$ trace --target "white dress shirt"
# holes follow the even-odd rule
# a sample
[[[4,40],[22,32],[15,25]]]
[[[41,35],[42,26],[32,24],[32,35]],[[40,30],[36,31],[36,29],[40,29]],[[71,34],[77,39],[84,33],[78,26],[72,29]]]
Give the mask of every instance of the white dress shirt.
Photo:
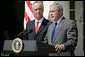
[[[35,27],[38,20],[39,21],[38,26],[39,27],[40,27],[42,22],[44,18],[43,16],[40,20],[35,19]]]

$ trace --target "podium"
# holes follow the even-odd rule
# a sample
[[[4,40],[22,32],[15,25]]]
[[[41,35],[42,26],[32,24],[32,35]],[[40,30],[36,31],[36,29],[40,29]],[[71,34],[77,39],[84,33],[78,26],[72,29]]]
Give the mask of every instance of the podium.
[[[52,46],[45,43],[39,42],[38,42],[35,40],[22,40],[23,42],[23,50],[19,53],[18,54],[13,52],[12,47],[11,48],[12,42],[14,40],[5,40],[4,43],[3,51],[6,53],[8,53],[18,56],[39,56],[37,55],[42,56],[47,56],[49,52],[50,53],[54,53],[55,52],[55,48]]]

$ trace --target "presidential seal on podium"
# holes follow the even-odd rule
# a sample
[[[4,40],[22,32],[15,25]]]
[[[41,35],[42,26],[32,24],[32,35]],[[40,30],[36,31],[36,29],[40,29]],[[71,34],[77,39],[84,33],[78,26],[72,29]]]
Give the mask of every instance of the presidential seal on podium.
[[[22,51],[23,47],[23,43],[21,39],[19,38],[15,38],[12,43],[12,49],[14,52],[15,53],[20,53]]]

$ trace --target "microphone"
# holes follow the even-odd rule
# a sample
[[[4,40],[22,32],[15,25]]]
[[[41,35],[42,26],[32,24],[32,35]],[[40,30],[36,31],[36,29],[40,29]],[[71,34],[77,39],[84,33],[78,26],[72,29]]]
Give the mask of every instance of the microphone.
[[[32,29],[28,30],[26,30],[22,32],[21,32],[16,36],[20,36],[20,37],[24,36],[28,33],[30,33],[34,30]]]
[[[23,35],[27,35],[25,34],[30,33],[34,30],[32,29],[28,30],[25,30]]]

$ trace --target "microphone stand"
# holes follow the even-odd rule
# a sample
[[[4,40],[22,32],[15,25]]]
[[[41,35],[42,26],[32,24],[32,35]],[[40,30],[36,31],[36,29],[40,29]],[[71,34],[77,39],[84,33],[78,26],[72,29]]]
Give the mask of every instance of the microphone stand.
[[[31,28],[30,30],[26,30],[21,32],[16,36],[19,37],[22,39],[24,39],[29,32],[30,34],[33,30]]]

